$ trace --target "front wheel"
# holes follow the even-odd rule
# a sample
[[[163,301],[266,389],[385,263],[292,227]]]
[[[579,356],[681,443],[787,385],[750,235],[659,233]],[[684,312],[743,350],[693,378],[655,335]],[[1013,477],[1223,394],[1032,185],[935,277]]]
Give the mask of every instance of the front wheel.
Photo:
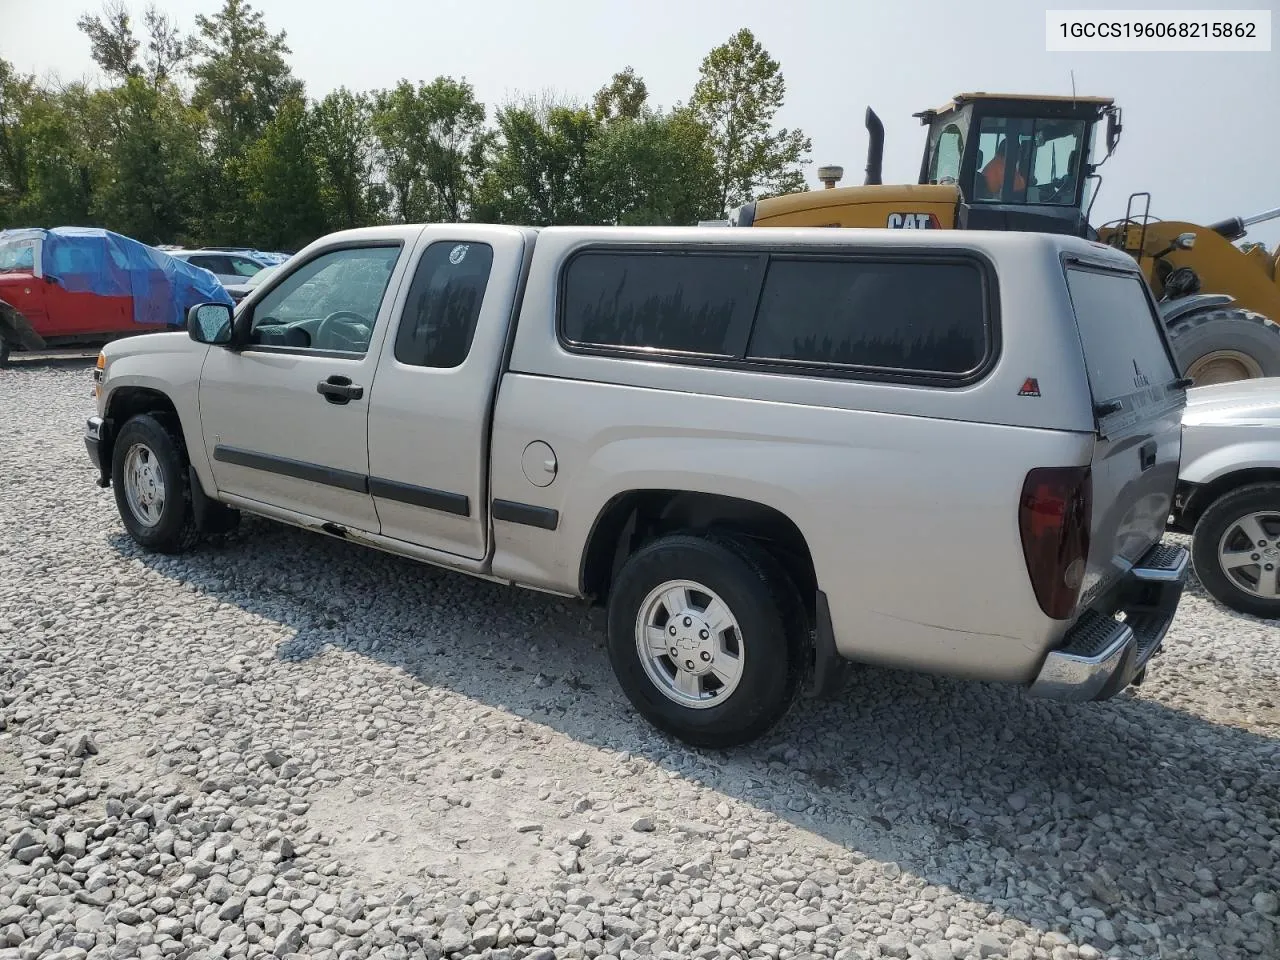
[[[186,458],[180,438],[152,414],[138,414],[125,423],[115,441],[112,460],[112,480],[118,511],[131,538],[146,550],[164,553],[175,553],[187,549],[199,539],[192,508]]]
[[[1212,597],[1232,609],[1268,619],[1280,619],[1280,483],[1270,482],[1250,485],[1225,494],[1208,507],[1197,522],[1193,535],[1193,561],[1198,578]]]
[[[608,646],[612,665],[621,687],[637,710],[655,727],[691,745],[712,748],[735,747],[760,737],[780,720],[793,702],[798,685],[805,632],[804,610],[788,577],[766,551],[743,538],[711,535],[668,535],[640,549],[625,562],[616,579],[609,600]]]

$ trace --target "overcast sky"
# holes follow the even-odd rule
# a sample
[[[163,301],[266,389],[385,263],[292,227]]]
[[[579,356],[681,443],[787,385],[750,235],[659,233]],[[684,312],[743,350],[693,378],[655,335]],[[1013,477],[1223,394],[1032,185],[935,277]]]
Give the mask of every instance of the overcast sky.
[[[1203,223],[1280,206],[1280,43],[1273,33],[1271,53],[1074,54],[1045,52],[1045,7],[1122,8],[1278,9],[1277,0],[1085,3],[983,0],[471,0],[257,0],[271,29],[286,30],[293,68],[315,98],[341,85],[366,90],[443,75],[467,78],[490,109],[511,96],[547,88],[585,100],[620,68],[630,64],[646,80],[653,100],[664,107],[689,98],[703,55],[743,25],[750,28],[783,68],[788,95],[779,123],[804,130],[814,141],[809,181],[821,163],[843,164],[847,184],[861,182],[867,144],[862,111],[870,103],[886,125],[884,182],[915,182],[925,133],[911,114],[970,90],[1070,94],[1072,70],[1079,94],[1113,96],[1124,110],[1125,131],[1116,154],[1101,170],[1104,180],[1093,218],[1095,224],[1122,214],[1130,192],[1150,190],[1154,215]],[[86,39],[74,26],[79,13],[97,9],[97,0],[0,0],[0,54],[25,71],[68,79],[95,76]],[[157,0],[187,28],[197,12],[213,12],[221,0]],[[1250,233],[1270,246],[1280,243],[1280,220]],[[146,0],[130,0],[137,19]]]

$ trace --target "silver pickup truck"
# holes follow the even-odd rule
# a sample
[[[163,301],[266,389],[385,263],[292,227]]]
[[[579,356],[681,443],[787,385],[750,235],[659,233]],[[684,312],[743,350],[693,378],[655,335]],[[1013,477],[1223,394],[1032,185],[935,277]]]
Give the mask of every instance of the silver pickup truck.
[[[782,717],[798,692],[830,693],[854,661],[1027,686],[1033,694],[1072,700],[1104,700],[1141,678],[1175,614],[1189,562],[1185,549],[1161,544],[1177,479],[1184,392],[1147,287],[1128,256],[1082,239],[996,232],[676,228],[518,228],[483,224],[375,227],[326,236],[295,256],[235,310],[211,303],[191,310],[188,330],[112,342],[99,360],[97,415],[87,423],[86,445],[131,537],[145,549],[174,552],[231,526],[241,510],[493,580],[608,605],[608,650],[621,688],[650,723],[692,744],[721,748],[758,738]]]

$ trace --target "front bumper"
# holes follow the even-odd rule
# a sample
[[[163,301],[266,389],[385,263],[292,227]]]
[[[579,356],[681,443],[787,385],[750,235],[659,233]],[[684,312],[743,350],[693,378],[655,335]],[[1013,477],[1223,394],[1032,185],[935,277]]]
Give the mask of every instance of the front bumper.
[[[91,461],[97,470],[99,475],[97,485],[101,487],[109,486],[111,465],[108,457],[103,456],[109,448],[109,426],[103,418],[95,416],[88,419],[84,433],[84,440],[87,452]]]
[[[1107,700],[1134,682],[1140,682],[1150,659],[1158,652],[1175,615],[1185,585],[1190,557],[1186,548],[1169,544],[1156,544],[1110,593],[1112,613],[1108,615],[1096,609],[1086,610],[1068,632],[1062,647],[1049,653],[1030,691],[1033,695],[1064,701]]]

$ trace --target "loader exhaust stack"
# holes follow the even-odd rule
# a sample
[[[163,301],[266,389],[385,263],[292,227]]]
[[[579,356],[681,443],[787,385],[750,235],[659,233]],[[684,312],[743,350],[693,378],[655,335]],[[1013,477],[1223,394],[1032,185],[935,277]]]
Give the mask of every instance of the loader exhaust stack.
[[[872,109],[868,106],[865,117],[865,123],[869,136],[865,184],[870,185],[881,185],[882,162],[884,141],[884,131],[883,124]]]

